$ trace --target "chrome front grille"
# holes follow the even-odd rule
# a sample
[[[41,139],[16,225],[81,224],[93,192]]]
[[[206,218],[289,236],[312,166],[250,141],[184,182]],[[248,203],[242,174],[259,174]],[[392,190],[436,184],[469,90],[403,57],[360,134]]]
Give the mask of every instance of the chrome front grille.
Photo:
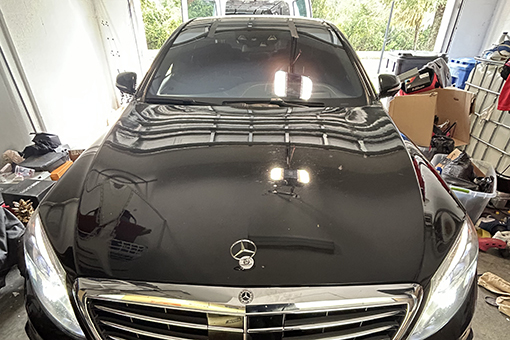
[[[288,339],[297,340],[342,340],[346,339],[367,340],[397,340],[401,338],[417,310],[422,295],[421,287],[417,285],[397,285],[342,287],[270,288],[254,288],[249,290],[254,299],[246,305],[240,302],[239,295],[243,288],[193,286],[162,284],[135,283],[113,280],[78,279],[74,289],[78,304],[96,339],[131,340],[137,339],[148,340],[160,339],[169,340],[209,339],[214,340],[257,340],[261,339],[276,340]]]

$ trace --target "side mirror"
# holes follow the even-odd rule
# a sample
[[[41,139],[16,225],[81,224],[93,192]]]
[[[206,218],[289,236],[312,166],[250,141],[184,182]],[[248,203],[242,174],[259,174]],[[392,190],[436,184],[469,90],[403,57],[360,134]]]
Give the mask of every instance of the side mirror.
[[[401,85],[399,80],[397,76],[390,74],[380,74],[378,78],[379,80],[379,87],[380,91],[379,94],[379,98],[383,98],[392,96],[396,94],[400,89]]]
[[[136,73],[132,72],[124,72],[119,74],[118,74],[116,78],[116,86],[120,91],[124,93],[133,95],[135,93],[136,89],[136,81],[137,77]]]

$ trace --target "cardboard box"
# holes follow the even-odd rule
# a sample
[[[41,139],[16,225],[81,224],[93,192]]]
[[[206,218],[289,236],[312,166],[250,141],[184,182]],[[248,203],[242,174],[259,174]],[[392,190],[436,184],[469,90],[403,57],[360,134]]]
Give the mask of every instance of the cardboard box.
[[[452,124],[456,122],[456,126],[451,131],[456,146],[467,145],[470,139],[470,120],[469,116],[474,110],[474,106],[475,94],[470,92],[452,87],[453,88],[442,88],[423,93],[413,95],[399,96],[395,97],[390,103],[389,110],[389,114],[401,132],[403,133],[416,144],[423,147],[429,147],[432,134],[432,130],[434,122],[434,117],[437,115],[439,119],[438,125],[448,121]]]
[[[69,150],[69,157],[72,162],[76,161],[81,154],[86,150],[84,149],[72,149],[74,150]]]

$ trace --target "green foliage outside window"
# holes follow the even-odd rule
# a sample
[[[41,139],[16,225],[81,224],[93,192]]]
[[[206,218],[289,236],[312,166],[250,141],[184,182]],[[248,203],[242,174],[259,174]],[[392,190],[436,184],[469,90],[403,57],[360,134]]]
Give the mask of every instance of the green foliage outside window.
[[[200,0],[193,0],[193,2],[192,3],[188,5],[188,14],[190,19],[193,18],[204,17],[213,16],[214,14],[214,1]]]
[[[392,0],[312,0],[313,16],[317,18],[323,18],[336,24],[345,35],[356,50],[361,51],[379,51],[382,47]],[[387,42],[386,50],[433,50],[435,42],[447,0],[397,0],[395,6]]]
[[[313,17],[325,19],[337,25],[357,51],[381,51],[392,0],[311,0]],[[395,4],[395,8],[387,42],[386,50],[432,50],[435,42],[447,0],[397,0]],[[182,22],[180,0],[141,0],[148,49],[159,49],[170,35]],[[214,15],[214,3],[207,0],[196,0],[188,2],[189,18],[197,17]],[[298,1],[298,6],[303,7],[304,1]]]
[[[165,0],[158,4],[152,0],[141,0],[142,17],[144,22],[147,45],[148,49],[159,49],[168,38],[173,31],[182,23],[180,0]]]

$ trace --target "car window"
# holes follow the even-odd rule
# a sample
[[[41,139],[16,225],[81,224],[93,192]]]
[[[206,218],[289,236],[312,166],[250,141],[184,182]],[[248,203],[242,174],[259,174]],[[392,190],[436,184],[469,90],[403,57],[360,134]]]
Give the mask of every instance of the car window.
[[[199,101],[206,98],[216,98],[216,102],[245,100],[249,101],[268,100],[277,97],[287,97],[285,92],[277,91],[275,83],[283,73],[303,78],[302,85],[311,88],[311,95],[302,101],[319,102],[333,104],[339,101],[364,97],[363,87],[342,44],[335,32],[326,28],[314,27],[302,27],[297,29],[299,37],[294,40],[289,29],[285,27],[274,29],[258,27],[226,29],[217,28],[212,34],[207,27],[202,26],[185,30],[178,36],[169,50],[151,82],[147,97],[152,99],[179,98],[191,98]],[[290,75],[284,81],[291,82]]]
[[[216,3],[214,0],[192,0],[188,2],[188,17],[189,19],[193,18],[206,17],[214,16],[218,14],[217,12]]]
[[[295,13],[291,11],[292,1],[270,0],[228,0],[225,4],[225,14],[228,15],[299,15],[299,13]]]
[[[310,35],[316,38],[335,45],[341,46],[341,42],[335,32],[334,32],[330,29],[319,28],[313,27],[307,27],[306,29],[302,28],[301,29],[297,28],[298,33],[301,34]]]
[[[194,27],[190,29],[187,29],[177,36],[173,43],[174,46],[184,43],[202,36],[206,36],[208,32],[210,27],[208,26],[201,26],[199,27]]]
[[[300,16],[307,17],[306,5],[306,1],[304,0],[297,0],[296,3],[299,13]]]

